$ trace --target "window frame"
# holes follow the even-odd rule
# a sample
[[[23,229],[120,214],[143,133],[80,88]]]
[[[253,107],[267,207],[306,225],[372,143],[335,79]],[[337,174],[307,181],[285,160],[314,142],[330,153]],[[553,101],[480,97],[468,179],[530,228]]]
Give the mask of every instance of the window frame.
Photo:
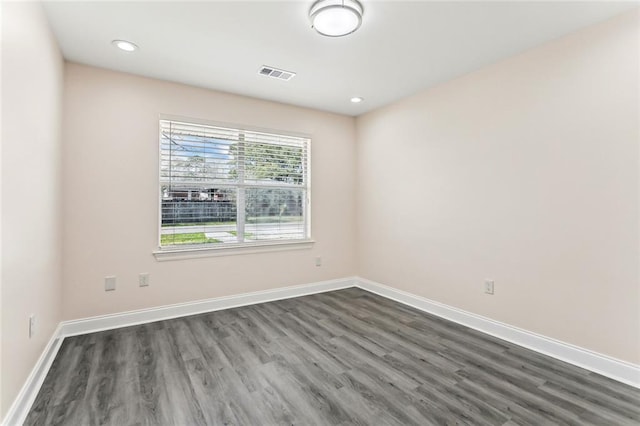
[[[157,119],[157,173],[156,200],[158,211],[156,229],[157,236],[156,245],[157,249],[152,252],[157,261],[171,260],[254,253],[312,248],[314,243],[311,232],[311,210],[312,188],[311,177],[312,173],[311,146],[312,139],[311,135],[301,133],[212,121],[188,117],[160,114]],[[189,245],[182,247],[177,245],[161,246],[162,226],[162,168],[161,125],[162,121],[172,121],[189,124],[233,129],[242,132],[255,132],[307,139],[305,156],[306,160],[306,173],[304,186],[299,187],[307,194],[302,204],[303,214],[303,227],[306,237],[302,239],[275,239],[271,240],[228,243],[214,243],[198,245]],[[261,186],[238,182],[234,185],[227,186],[236,189],[240,187],[248,188]],[[272,188],[279,188],[275,184]]]

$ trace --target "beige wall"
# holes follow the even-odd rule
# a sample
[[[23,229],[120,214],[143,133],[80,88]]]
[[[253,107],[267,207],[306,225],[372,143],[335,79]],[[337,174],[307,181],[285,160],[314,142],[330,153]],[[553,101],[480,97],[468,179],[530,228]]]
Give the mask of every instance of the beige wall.
[[[355,187],[355,122],[353,118],[155,80],[74,64],[67,64],[63,123],[64,193],[64,319],[72,319],[268,289],[350,276],[355,273],[354,191]],[[312,237],[316,242],[312,249],[161,262],[156,261],[151,252],[157,249],[158,203],[158,114],[166,114],[308,134],[312,135]],[[117,291],[104,292],[104,277],[108,275],[117,275]],[[151,284],[149,288],[138,288],[138,275],[149,271]],[[315,256],[323,257],[323,266],[315,267]]]
[[[358,219],[357,247],[360,276],[497,320],[631,362],[640,363],[639,218],[639,121],[638,14],[633,12],[573,34],[357,118]],[[495,279],[495,296],[483,295],[483,279]]]
[[[4,416],[42,352],[61,318],[61,152],[59,133],[63,76],[63,61],[40,6],[33,3],[3,3],[2,8],[2,153],[1,171],[2,185],[2,303],[1,310],[2,326],[1,363],[0,370],[2,374],[0,419]],[[37,333],[32,339],[28,338],[28,319],[30,314],[37,315]]]

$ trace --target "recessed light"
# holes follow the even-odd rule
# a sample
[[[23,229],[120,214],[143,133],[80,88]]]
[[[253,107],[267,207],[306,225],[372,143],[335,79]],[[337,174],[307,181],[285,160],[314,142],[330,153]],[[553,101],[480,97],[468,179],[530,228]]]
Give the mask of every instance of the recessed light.
[[[361,103],[364,99],[365,98],[359,97],[352,97],[350,100],[350,102],[355,103]]]
[[[138,49],[138,46],[131,42],[124,40],[114,40],[113,39],[112,44],[118,48],[126,52],[132,52]]]

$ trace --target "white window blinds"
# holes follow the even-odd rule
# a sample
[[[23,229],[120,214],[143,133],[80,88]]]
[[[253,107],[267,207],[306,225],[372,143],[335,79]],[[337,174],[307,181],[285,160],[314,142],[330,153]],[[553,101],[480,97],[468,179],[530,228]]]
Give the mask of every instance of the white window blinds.
[[[166,120],[160,120],[160,195],[161,213],[160,248],[182,248],[260,244],[271,241],[304,240],[309,238],[309,139],[300,137]]]

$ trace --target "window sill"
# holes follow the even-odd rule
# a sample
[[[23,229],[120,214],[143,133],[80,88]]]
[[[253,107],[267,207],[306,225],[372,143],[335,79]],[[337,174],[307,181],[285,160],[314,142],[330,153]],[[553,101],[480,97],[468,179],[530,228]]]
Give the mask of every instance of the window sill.
[[[315,240],[298,240],[296,241],[253,243],[238,245],[229,245],[217,247],[195,248],[185,248],[179,249],[175,248],[159,250],[152,252],[157,261],[168,261],[201,258],[223,256],[249,254],[269,252],[308,249],[312,248]]]

